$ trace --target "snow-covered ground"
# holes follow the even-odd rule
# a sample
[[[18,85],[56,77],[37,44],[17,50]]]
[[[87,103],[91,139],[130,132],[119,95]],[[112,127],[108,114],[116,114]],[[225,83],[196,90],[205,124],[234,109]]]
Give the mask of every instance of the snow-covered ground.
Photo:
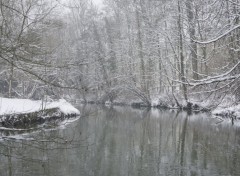
[[[193,104],[193,111],[195,107],[198,110],[209,110],[213,116],[218,116],[225,118],[228,118],[236,120],[236,119],[240,120],[240,104],[236,105],[235,100],[232,96],[225,96],[225,98],[221,100],[220,104],[218,100],[214,101],[211,99],[210,98],[205,100],[206,101],[197,101],[197,99],[191,99],[191,103]],[[151,105],[154,107],[154,106],[163,105],[171,109],[172,108],[177,108],[177,106],[173,99],[172,100],[168,97],[160,96],[156,96],[152,101]],[[183,99],[178,99],[179,104],[183,106],[183,107],[187,105],[186,104]]]
[[[19,114],[23,114],[41,111],[41,110],[58,108],[63,114],[68,115],[73,114],[80,115],[80,111],[78,110],[65,100],[63,99],[58,100],[60,101],[49,102],[35,101],[27,99],[17,99],[1,98],[0,96],[0,115]]]
[[[219,107],[212,111],[212,114],[221,116],[226,117],[230,117],[238,119],[240,119],[240,103],[239,105],[233,106],[226,108]]]

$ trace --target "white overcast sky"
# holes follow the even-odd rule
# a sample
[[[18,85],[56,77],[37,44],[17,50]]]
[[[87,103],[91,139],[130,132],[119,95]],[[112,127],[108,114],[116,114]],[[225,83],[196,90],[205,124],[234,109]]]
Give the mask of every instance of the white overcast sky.
[[[92,0],[92,1],[95,5],[102,6],[103,4],[103,0]],[[58,3],[58,1],[65,4],[66,3],[70,1],[68,0],[56,0]]]
[[[102,3],[102,0],[92,0],[96,5],[100,5],[101,7]]]

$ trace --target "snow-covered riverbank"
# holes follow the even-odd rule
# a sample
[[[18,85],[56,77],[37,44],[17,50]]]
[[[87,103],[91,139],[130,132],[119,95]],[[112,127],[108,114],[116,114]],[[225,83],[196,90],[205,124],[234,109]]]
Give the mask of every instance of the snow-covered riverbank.
[[[196,98],[192,98],[189,102],[187,102],[182,98],[177,97],[177,99],[173,99],[175,98],[171,96],[156,96],[155,98],[151,99],[150,104],[151,105],[148,105],[139,99],[135,100],[133,99],[126,101],[126,99],[118,99],[113,102],[107,101],[104,103],[97,101],[91,100],[86,102],[84,101],[79,101],[83,103],[96,104],[103,104],[107,106],[130,106],[134,108],[149,108],[170,109],[176,109],[183,110],[191,112],[208,112],[214,116],[219,116],[225,118],[230,118],[234,120],[240,120],[240,105],[237,105],[235,101],[234,101],[230,98],[226,96],[224,100],[221,100],[221,104],[220,102],[216,100],[214,101],[210,99],[202,100],[201,101]]]
[[[220,107],[217,108],[212,111],[212,114],[215,115],[223,117],[228,117],[232,118],[236,120],[240,120],[240,104],[238,105],[224,108]]]
[[[0,98],[0,122],[2,126],[11,127],[30,125],[33,123],[41,123],[47,120],[54,118],[54,119],[80,115],[80,111],[74,107],[64,99],[59,99],[61,100],[51,102],[35,101],[27,99],[18,99]]]
[[[161,97],[152,101],[152,106],[155,107],[162,107],[172,109],[181,109],[189,111],[189,110],[195,112],[209,112],[214,116],[219,116],[225,118],[230,118],[234,120],[240,120],[240,107],[239,103],[238,105],[231,100],[227,98],[219,104],[217,100],[214,102],[210,100],[203,101],[195,100],[194,102],[193,100],[187,103],[182,99],[179,99],[178,101],[178,105],[176,102],[172,101],[170,101]]]

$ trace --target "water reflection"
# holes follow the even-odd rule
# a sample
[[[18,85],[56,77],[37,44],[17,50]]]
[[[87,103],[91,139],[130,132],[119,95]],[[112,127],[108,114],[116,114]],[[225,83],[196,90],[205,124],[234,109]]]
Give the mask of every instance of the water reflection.
[[[240,175],[240,171],[238,167],[240,166],[240,130],[236,127],[224,123],[218,124],[216,119],[208,118],[206,114],[191,115],[181,112],[174,112],[155,110],[136,110],[128,108],[120,108],[92,107],[84,106],[82,110],[83,117],[65,128],[61,128],[33,133],[27,137],[27,140],[22,140],[6,139],[0,142],[0,175],[7,176],[19,175],[30,176],[34,175],[55,176],[77,176],[81,175],[86,176],[115,176],[119,175],[124,176],[128,175],[139,176],[170,175],[183,176],[187,175],[191,176],[204,175]]]

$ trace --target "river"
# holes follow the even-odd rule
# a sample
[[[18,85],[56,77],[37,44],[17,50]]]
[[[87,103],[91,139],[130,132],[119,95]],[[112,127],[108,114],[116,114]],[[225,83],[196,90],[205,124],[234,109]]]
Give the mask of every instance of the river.
[[[57,127],[43,127],[33,132],[24,134],[17,136],[0,138],[0,175],[3,176],[136,176],[201,176],[240,176],[240,128],[227,122],[223,122],[219,119],[211,117],[207,114],[199,114],[189,115],[185,112],[170,111],[166,111],[155,109],[150,110],[144,109],[140,110],[127,107],[116,107],[112,108],[95,106],[85,106],[80,108],[82,116],[71,123],[63,122]]]

